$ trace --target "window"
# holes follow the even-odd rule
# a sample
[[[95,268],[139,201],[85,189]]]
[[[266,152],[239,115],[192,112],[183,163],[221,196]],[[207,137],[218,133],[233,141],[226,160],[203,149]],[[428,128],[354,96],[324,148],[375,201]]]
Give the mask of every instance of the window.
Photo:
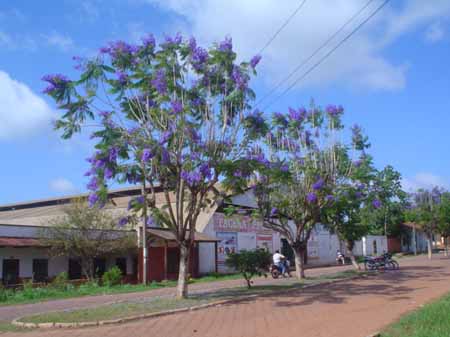
[[[77,280],[81,279],[82,274],[81,269],[81,264],[79,259],[69,259],[69,265],[68,272],[70,281],[71,280]]]
[[[48,278],[48,260],[46,259],[33,259],[33,282],[46,282]]]
[[[14,285],[19,283],[19,260],[17,259],[4,259],[3,261],[3,265],[2,280],[4,285]]]
[[[179,267],[179,252],[178,248],[168,248],[167,251],[167,273],[174,274],[178,273]]]
[[[117,258],[116,261],[116,265],[121,271],[124,276],[127,274],[127,259],[125,258]]]
[[[106,260],[102,258],[95,258],[94,261],[94,273],[96,277],[102,277],[106,270]]]
[[[377,255],[377,243],[375,239],[373,242],[373,254],[376,255]]]

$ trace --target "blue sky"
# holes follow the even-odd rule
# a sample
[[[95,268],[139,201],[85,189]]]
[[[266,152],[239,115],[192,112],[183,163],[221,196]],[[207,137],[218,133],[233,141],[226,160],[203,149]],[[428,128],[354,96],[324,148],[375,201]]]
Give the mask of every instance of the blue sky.
[[[41,93],[44,86],[40,79],[46,73],[61,73],[74,76],[72,56],[93,56],[100,46],[117,39],[138,41],[140,36],[150,32],[159,37],[179,31],[186,36],[195,35],[202,43],[207,45],[228,35],[233,38],[234,46],[242,58],[248,59],[261,48],[273,33],[298,5],[299,1],[251,0],[193,0],[92,0],[38,1],[17,0],[13,2],[2,1],[0,5],[0,149],[2,156],[0,171],[0,204],[68,194],[85,191],[86,178],[82,176],[88,166],[84,159],[92,152],[92,145],[86,137],[80,136],[68,141],[60,140],[49,123],[59,115],[52,102]],[[370,138],[376,165],[381,168],[389,163],[402,173],[406,189],[437,184],[450,187],[450,158],[447,154],[450,141],[450,94],[450,1],[430,1],[410,0],[392,2],[378,16],[290,92],[270,107],[267,111],[280,110],[308,104],[312,97],[318,105],[341,104],[346,108],[345,124],[360,123]],[[302,9],[264,52],[258,76],[253,82],[258,98],[262,96],[361,7],[367,0],[308,0]],[[375,0],[359,20],[380,4],[381,0]]]

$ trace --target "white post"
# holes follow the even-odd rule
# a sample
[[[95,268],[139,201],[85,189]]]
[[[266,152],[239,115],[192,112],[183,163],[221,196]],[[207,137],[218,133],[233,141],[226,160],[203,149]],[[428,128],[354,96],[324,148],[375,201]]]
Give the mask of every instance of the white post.
[[[363,237],[362,240],[362,246],[363,256],[366,256],[367,254],[366,239],[366,237]]]
[[[146,225],[144,222],[143,231],[143,236],[142,234],[143,240],[143,284],[147,284],[147,277],[148,279],[147,272],[147,268],[148,254],[148,250],[146,236],[147,238],[146,231]]]

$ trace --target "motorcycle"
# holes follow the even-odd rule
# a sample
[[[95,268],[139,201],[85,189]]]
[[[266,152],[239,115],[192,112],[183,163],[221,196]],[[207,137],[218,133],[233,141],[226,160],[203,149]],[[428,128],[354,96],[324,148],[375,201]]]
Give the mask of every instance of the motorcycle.
[[[389,253],[384,253],[383,255],[375,257],[369,256],[364,257],[364,264],[365,270],[373,271],[374,270],[385,269],[394,270],[399,269],[399,265],[398,262],[393,259],[392,260],[392,255]]]
[[[274,264],[271,264],[270,269],[270,273],[273,279],[278,279],[280,276],[285,276],[283,275],[282,275],[281,268]],[[290,265],[288,260],[286,260],[284,261],[286,268],[286,274],[289,276],[287,277],[291,277],[290,273],[289,266]]]

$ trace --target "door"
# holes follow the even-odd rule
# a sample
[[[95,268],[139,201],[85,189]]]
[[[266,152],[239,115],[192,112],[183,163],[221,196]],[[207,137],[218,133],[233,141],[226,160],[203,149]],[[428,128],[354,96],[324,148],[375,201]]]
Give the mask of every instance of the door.
[[[164,253],[164,247],[149,247],[148,252],[148,281],[160,281],[164,279],[164,258],[165,260]]]
[[[3,262],[3,270],[2,277],[4,286],[5,285],[14,285],[19,283],[19,260],[17,259],[4,259]]]
[[[33,281],[36,282],[46,282],[48,278],[48,260],[46,259],[33,259]]]
[[[69,263],[68,274],[70,280],[77,280],[81,279],[82,274],[80,260],[78,259],[69,259]]]

